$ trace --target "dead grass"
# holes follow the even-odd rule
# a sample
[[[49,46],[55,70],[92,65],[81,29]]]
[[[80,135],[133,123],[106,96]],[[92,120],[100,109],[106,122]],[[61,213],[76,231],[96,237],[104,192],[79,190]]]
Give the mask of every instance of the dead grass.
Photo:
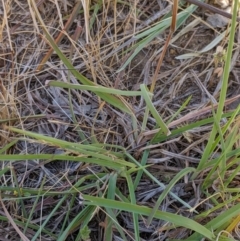
[[[46,80],[60,80],[77,84],[78,82],[72,75],[68,76],[68,71],[54,52],[48,55],[50,48],[44,36],[32,9],[29,4],[32,1],[2,0],[0,4],[1,21],[0,32],[0,112],[1,120],[6,120],[5,124],[64,140],[75,142],[82,142],[76,128],[80,127],[87,141],[118,145],[127,148],[131,154],[140,158],[156,124],[155,120],[149,116],[146,130],[136,140],[129,116],[103,102],[91,92],[71,90],[73,116],[69,107],[69,95],[68,90],[45,86]],[[91,80],[103,86],[124,90],[139,90],[140,83],[151,84],[160,51],[168,34],[168,30],[161,34],[142,50],[124,70],[117,72],[133,51],[125,52],[133,47],[135,34],[152,26],[171,8],[167,1],[103,1],[92,1],[88,6],[87,1],[81,1],[80,14],[75,14],[72,22],[67,25],[67,21],[73,12],[76,5],[74,0],[39,0],[38,8],[47,27],[54,39],[58,39],[58,45],[61,50],[71,61],[77,70]],[[219,78],[214,74],[213,49],[196,58],[176,61],[175,57],[182,54],[201,50],[215,38],[218,32],[213,29],[206,29],[205,25],[200,23],[172,42],[168,49],[161,68],[154,91],[153,103],[164,120],[169,120],[191,94],[192,98],[186,109],[179,114],[176,123],[172,122],[172,127],[179,126],[205,118],[211,109],[209,96],[217,101],[219,94]],[[163,143],[146,147],[150,150],[148,164],[154,164],[148,169],[157,179],[166,184],[182,169],[189,166],[196,166],[204,149],[211,126],[203,126]],[[45,176],[45,187],[50,190],[62,191],[68,189],[78,180],[89,175],[100,175],[104,169],[93,165],[58,161],[46,163],[41,160],[15,162],[2,162],[2,168],[9,165],[14,170],[20,188],[40,188]],[[149,228],[141,220],[139,228],[142,240],[184,239],[190,235],[190,231],[183,228],[172,229],[165,221],[154,220]],[[60,209],[43,230],[41,240],[56,240],[66,213],[70,210],[68,222],[72,220],[82,207],[70,199],[64,201]],[[196,181],[186,179],[174,186],[172,192],[193,207],[207,198],[201,192],[200,186],[205,175],[203,172]],[[136,190],[137,204],[153,207],[162,189],[143,176]],[[9,153],[34,154],[55,154],[62,151],[57,148],[35,142],[20,141],[8,150]],[[33,217],[32,223],[38,225],[44,222],[58,200],[44,197],[37,204]],[[229,83],[228,98],[239,103],[239,55],[236,47],[236,54],[232,64],[232,73]],[[96,210],[96,215],[90,222],[91,240],[103,240],[102,233],[106,225],[104,212]],[[24,218],[19,201],[1,201],[3,205],[0,211],[2,216],[8,217],[6,210],[15,221]],[[189,212],[171,197],[167,197],[161,205],[161,210],[193,218],[194,214]],[[146,104],[141,97],[124,97],[124,101],[130,104],[137,118],[140,131]],[[17,240],[23,227],[19,231],[11,224],[1,219],[0,223],[2,240]],[[118,220],[130,238],[133,230],[133,220],[128,214],[121,213]],[[2,128],[0,143],[2,148],[16,138],[14,134]],[[1,181],[1,186],[16,186],[11,171]],[[206,200],[197,209],[200,213],[208,209],[211,204]],[[37,230],[28,228],[24,234],[30,241]],[[31,211],[34,200],[26,200],[24,205],[27,213]],[[128,196],[126,183],[119,179],[118,186]],[[67,240],[75,240],[78,226],[69,233]],[[184,30],[196,17],[191,17],[175,34]],[[93,187],[85,192],[90,195],[101,191]],[[214,212],[213,217],[197,221],[203,224],[219,214]],[[78,39],[72,39],[76,31],[80,31]],[[226,104],[226,108],[234,110],[233,104]],[[47,54],[46,63],[41,62]],[[8,194],[9,198],[13,196],[12,192]],[[118,240],[116,231],[114,240]],[[53,236],[47,233],[50,229]],[[90,178],[87,184],[91,186]],[[236,43],[240,42],[239,36]]]

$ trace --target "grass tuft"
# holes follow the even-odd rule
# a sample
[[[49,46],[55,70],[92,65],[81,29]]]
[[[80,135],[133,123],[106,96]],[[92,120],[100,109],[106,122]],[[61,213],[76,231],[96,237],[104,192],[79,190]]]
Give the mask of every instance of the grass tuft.
[[[207,14],[195,5],[176,1],[104,1],[100,0],[88,1],[45,1],[20,1],[1,1],[0,8],[3,12],[0,27],[0,123],[1,127],[0,140],[0,224],[2,237],[9,240],[85,240],[189,240],[239,240],[239,158],[240,154],[239,139],[239,65],[238,61],[240,37],[237,21],[238,1],[232,1],[233,16],[228,28],[215,29],[206,22]]]

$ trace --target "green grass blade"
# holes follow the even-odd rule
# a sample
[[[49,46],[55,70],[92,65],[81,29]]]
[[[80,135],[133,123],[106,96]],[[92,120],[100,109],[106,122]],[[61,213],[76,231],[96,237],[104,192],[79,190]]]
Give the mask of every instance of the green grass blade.
[[[76,199],[77,193],[73,194],[71,194],[71,199],[68,206],[68,210],[67,211],[63,222],[62,225],[61,231],[59,233],[60,238],[64,232],[65,231],[67,227],[67,223],[69,222],[70,218],[70,214]]]
[[[19,202],[21,206],[21,211],[22,211],[21,215],[26,219],[27,219],[27,214],[26,210],[25,205],[22,198],[23,196],[23,194],[21,188],[19,186],[18,181],[14,168],[12,168],[11,171],[15,185],[16,191],[17,191],[17,195],[19,198]]]
[[[113,228],[115,227],[118,231],[124,241],[127,241],[127,239],[124,233],[123,229],[119,223],[117,219],[117,216],[119,213],[116,209],[106,208],[106,214],[107,214],[106,218],[106,222],[107,226],[105,229],[105,233],[104,240],[113,240]],[[109,179],[108,188],[107,198],[110,199],[115,200],[116,191],[117,187],[116,188],[117,182],[117,178],[118,174],[116,173],[112,173]]]
[[[162,202],[166,197],[170,191],[179,180],[184,176],[191,172],[195,171],[195,168],[187,167],[179,172],[170,182],[159,197],[150,214],[148,217],[146,224],[148,227],[151,224],[152,220],[155,215],[155,214]]]
[[[135,167],[135,165],[131,163],[124,160],[118,159],[111,159],[111,158],[107,160],[107,156],[106,158],[102,157],[102,160],[101,158],[97,158],[98,154],[95,153],[96,158],[90,157],[88,158],[80,155],[80,156],[61,155],[45,154],[29,154],[21,155],[23,154],[4,155],[0,155],[0,161],[7,161],[5,160],[12,161],[22,161],[39,159],[52,161],[59,160],[67,161],[65,160],[90,163],[94,163],[100,165],[100,166],[104,166],[118,170],[122,168],[129,167]],[[88,154],[91,155],[91,153]]]
[[[216,46],[226,37],[227,31],[224,31],[224,32],[217,36],[211,43],[206,46],[201,50],[197,52],[189,53],[181,55],[176,57],[176,59],[183,60],[183,59],[187,59],[195,57],[199,57],[202,54],[206,52],[207,52],[212,49]]]
[[[191,130],[195,128],[200,127],[205,125],[214,123],[214,118],[212,117],[210,117],[199,121],[188,124],[182,127],[180,127],[171,131],[172,133],[171,135],[167,136],[166,136],[161,133],[161,129],[158,133],[157,132],[151,141],[151,144],[154,144],[165,141],[170,138],[175,137],[187,131]],[[230,112],[223,114],[223,118],[227,118],[232,116],[234,112]],[[239,114],[239,112],[236,113]]]
[[[236,169],[235,167],[234,169],[232,173],[231,173],[227,179],[227,180],[224,181],[224,188],[227,188],[230,183],[231,185],[231,183],[233,180],[238,174],[240,170],[240,165],[237,165]],[[233,165],[240,163],[240,158],[237,158],[235,156],[231,162],[232,162],[232,166]]]
[[[87,206],[89,207],[86,207],[78,214],[76,216],[65,229],[63,233],[58,237],[57,241],[65,241],[69,234],[71,233],[78,228],[79,228],[82,223],[87,219],[89,220],[89,216],[90,216],[96,211],[96,207],[92,206]]]
[[[153,176],[150,172],[145,169],[147,168],[142,167],[141,164],[130,155],[127,153],[126,152],[126,156],[139,167],[143,170],[144,173],[148,176],[156,183],[161,187],[165,189],[166,187],[163,183],[159,182],[159,180]],[[193,208],[190,205],[178,197],[178,196],[171,192],[168,193],[175,199],[181,203],[181,204],[190,209]]]
[[[134,190],[136,190],[136,188],[137,188],[140,181],[142,177],[143,172],[142,168],[139,170],[138,171],[136,177],[134,181]],[[145,168],[144,166],[146,165],[150,150],[148,149],[149,150],[145,150],[142,156],[141,161],[141,163],[140,161],[142,167]]]
[[[124,91],[111,88],[101,87],[103,86],[95,86],[83,85],[71,84],[63,82],[57,81],[49,81],[47,84],[47,85],[57,87],[73,89],[82,90],[86,90],[91,91],[95,93],[104,93],[117,95],[126,96],[141,96],[141,91]],[[150,94],[151,96],[151,93]]]
[[[106,226],[105,231],[104,240],[112,240],[113,238],[113,220],[110,218],[113,217],[115,221],[116,219],[115,214],[112,209],[106,208],[106,211],[109,215],[111,212],[111,216],[106,215]],[[115,194],[117,179],[117,173],[115,173],[110,175],[108,186],[107,198],[110,199],[115,200]],[[124,235],[123,236],[124,238]]]
[[[10,148],[16,144],[18,140],[14,140],[4,146],[0,151],[0,155],[1,154],[5,152]]]
[[[38,201],[40,197],[40,193],[42,192],[44,184],[45,184],[45,180],[46,178],[44,177],[40,187],[38,191],[38,193],[33,205],[30,213],[28,216],[27,221],[25,225],[25,227],[23,232],[25,235],[27,228],[29,228],[29,223],[30,223],[34,212],[37,205]]]
[[[147,106],[151,113],[155,119],[157,123],[165,135],[167,135],[167,136],[171,134],[170,130],[168,128],[164,122],[161,117],[158,113],[151,100],[148,93],[150,92],[146,90],[146,86],[143,84],[140,85],[140,86],[142,93],[143,96]]]
[[[55,234],[54,236],[49,230],[43,229],[42,228],[42,233],[49,235],[54,241],[57,238]],[[23,228],[24,228],[25,225],[24,222],[20,221],[16,219],[13,219],[14,223],[15,223],[19,226]],[[39,228],[39,226],[34,224],[30,224],[28,225],[32,230],[37,231]],[[4,216],[0,216],[0,220],[5,222],[9,222],[8,218]]]
[[[217,178],[216,173],[218,173],[223,181],[224,179],[226,168],[226,162],[228,154],[229,153],[231,152],[234,144],[235,144],[238,130],[238,128],[234,128],[236,129],[232,132],[230,134],[229,138],[231,141],[230,143],[224,151],[223,151],[215,164],[211,169],[204,181],[202,185],[205,190],[209,185],[211,185],[213,181]]]
[[[124,172],[126,173],[123,173],[123,177],[124,175],[127,181],[129,192],[130,196],[131,204],[136,204],[135,190],[134,187],[131,177],[128,173]],[[132,213],[133,217],[134,228],[135,238],[136,241],[140,241],[140,237],[138,218],[138,214],[136,213]]]
[[[62,197],[54,208],[48,215],[45,220],[40,226],[38,230],[35,234],[31,241],[36,241],[39,235],[41,234],[42,230],[46,225],[55,213],[57,210],[62,204],[66,199],[68,195],[64,195],[66,196]]]
[[[110,208],[116,208],[116,207],[120,210],[138,214],[141,215],[149,216],[152,210],[150,208],[133,204],[112,200],[105,199],[97,197],[95,197],[87,195],[83,195],[84,200],[86,200],[84,203],[91,206],[93,205],[96,206],[100,206]],[[215,237],[213,233],[203,226],[196,222],[188,218],[167,212],[157,211],[154,216],[154,218],[172,223],[178,226],[184,227],[192,230],[202,235],[212,241],[216,239],[213,238]]]
[[[8,167],[3,168],[5,169],[0,170],[0,177],[5,174],[5,173],[10,171],[11,169]]]
[[[173,114],[171,118],[167,121],[167,124],[171,123],[181,112],[181,111],[185,109],[185,108],[189,103],[192,97],[193,96],[189,96],[186,100],[177,111],[177,112]]]

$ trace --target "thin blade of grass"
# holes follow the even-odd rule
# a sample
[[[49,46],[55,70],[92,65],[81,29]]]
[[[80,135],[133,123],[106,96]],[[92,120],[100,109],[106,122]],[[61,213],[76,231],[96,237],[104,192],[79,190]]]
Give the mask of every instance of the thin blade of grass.
[[[167,136],[163,135],[160,131],[157,133],[156,133],[151,142],[153,144],[165,141],[170,138],[175,137],[189,130],[191,130],[198,127],[204,126],[208,124],[212,124],[214,122],[214,118],[212,117],[210,117],[205,119],[192,123],[171,131],[172,133],[171,135]],[[233,112],[231,112],[223,114],[223,118],[231,117],[233,114]]]
[[[0,177],[5,174],[5,173],[10,171],[11,169],[8,167],[3,168],[5,169],[0,170]]]
[[[198,52],[189,53],[185,54],[175,57],[175,58],[180,60],[192,58],[201,56],[201,54],[205,53],[217,46],[226,36],[227,33],[229,33],[225,31],[219,35],[210,43],[201,50]]]
[[[53,209],[48,215],[43,223],[42,223],[37,231],[31,241],[36,241],[38,237],[42,232],[42,230],[46,225],[55,213],[61,206],[66,199],[67,199],[68,195],[67,194],[65,195],[61,198],[60,199],[56,205]]]
[[[41,191],[42,193],[43,187],[45,183],[46,178],[44,177],[42,182],[38,190],[38,193],[32,207],[31,211],[28,216],[27,221],[25,225],[25,227],[23,233],[25,234],[27,230],[29,227],[29,223],[30,223],[35,210],[35,208],[37,205],[38,201],[40,197],[40,195]]]
[[[152,210],[150,208],[133,204],[132,203],[128,203],[100,198],[87,195],[83,195],[85,201],[84,204],[92,206],[92,205],[96,206],[100,206],[110,208],[116,208],[116,207],[120,210],[138,214],[141,215],[149,216]],[[196,222],[188,218],[178,215],[166,212],[164,212],[157,210],[156,214],[155,212],[154,218],[172,223],[178,226],[184,227],[192,230],[198,233],[212,241],[213,241],[215,237],[213,233],[203,226]]]
[[[27,219],[27,214],[26,210],[25,205],[22,198],[23,196],[21,188],[19,187],[18,180],[16,176],[16,174],[14,168],[11,168],[11,173],[13,177],[14,182],[16,189],[16,193],[19,198],[19,202],[21,206],[21,212],[22,210],[21,216],[22,214],[24,218]]]
[[[120,159],[118,160],[111,159],[111,158],[107,160],[103,157],[103,159],[101,159],[97,158],[98,154],[96,152],[95,154],[96,158],[94,157],[90,157],[89,158],[82,156],[59,155],[47,154],[28,154],[24,155],[20,154],[4,155],[0,155],[0,161],[23,161],[30,160],[39,159],[51,161],[59,160],[66,161],[66,160],[73,161],[74,161],[97,164],[101,166],[103,166],[111,168],[118,170],[124,167],[135,167],[135,165],[126,161]],[[93,154],[89,153],[89,157],[90,156]]]
[[[136,190],[141,179],[143,174],[143,170],[141,169],[139,170],[138,171],[136,177],[134,181],[134,190]],[[145,168],[144,166],[146,165],[147,161],[150,151],[149,149],[147,150],[145,150],[142,156],[141,161],[141,163],[140,161],[142,167]]]
[[[227,180],[224,181],[224,188],[227,188],[229,184],[231,184],[234,178],[236,178],[236,177],[238,174],[240,170],[240,165],[238,165],[240,162],[240,158],[238,158],[234,157],[234,160],[232,162],[233,166],[234,164],[236,165],[237,163],[237,167],[235,168],[234,169],[232,173],[231,173],[227,179]]]
[[[191,172],[195,171],[195,168],[187,167],[179,172],[170,182],[166,187],[162,193],[159,197],[150,214],[148,217],[146,224],[148,226],[150,225],[154,216],[162,202],[166,197],[175,184],[184,176]]]
[[[71,212],[77,198],[76,199],[77,193],[73,194],[71,194],[71,199],[68,206],[68,209],[65,215],[64,222],[63,220],[61,231],[59,233],[59,237],[62,237],[62,235],[68,226],[69,220],[71,219],[70,216]]]
[[[193,96],[189,96],[180,107],[172,116],[166,123],[168,124],[172,122],[181,112],[182,111],[184,110],[189,103],[192,97]]]
[[[230,116],[230,118],[222,129],[222,135],[224,135],[228,129],[229,129],[231,124],[232,124],[236,117],[239,113],[240,109],[240,105],[236,108],[235,112],[234,110]],[[217,146],[219,142],[221,137],[219,136],[214,140],[216,141],[212,142],[212,146],[210,148],[210,153],[214,153],[213,152]],[[215,116],[215,120],[213,116],[213,120],[216,124],[216,118]],[[206,164],[203,168],[203,169],[206,168]],[[225,117],[225,115],[222,116]],[[198,170],[201,171],[201,169]],[[211,139],[211,136],[210,137]]]
[[[79,85],[66,83],[58,81],[49,81],[47,84],[47,85],[52,86],[64,88],[75,89],[82,90],[86,90],[91,91],[95,93],[105,93],[124,96],[141,96],[143,92],[139,91],[124,91],[111,88],[108,88],[100,86],[99,86]]]
[[[80,1],[76,1],[76,4],[68,20],[63,29],[59,34],[55,41],[56,45],[59,44],[65,35],[64,36],[64,32],[69,30],[69,29],[72,25],[81,7],[81,3]],[[51,48],[44,57],[39,65],[37,69],[37,71],[41,71],[44,65],[48,60],[51,56],[54,50],[55,49]]]
[[[226,166],[227,154],[231,151],[234,144],[235,144],[238,130],[239,129],[235,128],[235,132],[232,132],[229,138],[231,138],[231,142],[221,154],[214,166],[211,169],[207,176],[206,176],[202,185],[202,186],[205,190],[209,185],[211,185],[215,178],[213,178],[215,172],[216,173],[222,174],[221,175],[222,180],[224,180],[224,176],[225,176],[224,172],[228,170],[226,170]]]
[[[10,148],[15,145],[18,141],[19,140],[14,140],[4,146],[1,150],[0,148],[0,154],[4,153],[5,152]]]
[[[150,93],[146,90],[146,86],[143,84],[140,85],[140,86],[142,93],[143,96],[147,106],[151,113],[155,119],[157,123],[165,135],[170,135],[171,133],[167,126],[164,122],[161,117],[158,113],[151,100],[148,93]]]
[[[55,240],[57,237],[57,236],[52,234],[49,230],[43,229],[42,232],[43,234],[47,234],[48,235],[53,239]],[[19,226],[23,228],[25,227],[25,223],[16,219],[13,219],[14,223],[15,223]],[[39,228],[39,226],[34,224],[29,223],[28,227],[29,225],[29,229],[30,228],[35,231],[37,231]],[[9,222],[9,219],[7,217],[3,216],[0,215],[0,220],[5,222]]]
[[[89,215],[90,216],[95,212],[97,207],[91,206],[87,206],[89,207],[85,207],[80,213],[79,212],[76,216],[69,224],[65,229],[63,233],[58,237],[57,241],[65,241],[69,234],[70,234],[75,230],[80,227],[83,222],[84,222],[85,218],[88,219],[89,219]],[[79,240],[81,239],[77,239],[75,240]]]
[[[166,187],[163,183],[159,182],[160,181],[156,179],[158,178],[156,178],[148,171],[142,166],[141,165],[137,160],[127,153],[126,152],[126,156],[134,163],[143,170],[144,173],[149,177],[156,183],[161,187],[165,189]],[[193,208],[190,205],[181,199],[175,194],[171,192],[168,193],[175,199],[181,203],[181,204],[190,209]]]
[[[109,199],[115,200],[115,193],[117,178],[117,173],[115,173],[110,175],[108,186],[107,197]],[[106,219],[106,225],[104,235],[104,240],[112,240],[113,238],[113,221],[107,214]],[[112,217],[116,220],[115,214],[114,213],[112,209],[106,208],[106,212],[109,213],[113,214],[113,217],[111,214],[111,217]],[[124,238],[124,235],[123,236]]]
[[[127,172],[123,173],[123,177],[124,175],[127,181],[129,192],[131,203],[132,204],[136,204],[136,200],[135,193],[134,184],[133,184],[131,176],[130,176]],[[133,212],[132,214],[133,216],[133,223],[134,227],[135,239],[136,241],[140,241],[139,225],[138,218],[138,214]]]
[[[112,153],[96,146],[92,145],[85,145],[74,143],[69,142],[50,137],[35,133],[11,127],[5,127],[7,128],[18,133],[32,137],[42,142],[59,147],[65,150],[69,150],[81,156],[74,156],[72,157],[67,155],[68,159],[72,159],[79,160],[81,161],[82,159],[87,160],[87,156],[95,157],[96,159],[97,160],[102,158],[102,160],[111,162],[117,164],[117,163],[121,165],[121,163],[122,163],[126,164],[126,166],[134,167],[135,165],[133,164],[120,159]],[[10,156],[6,156],[6,158],[14,158],[14,154]],[[22,159],[21,155],[16,155],[15,158],[18,156],[22,161]],[[0,159],[4,157],[4,155],[0,155]],[[61,160],[63,155],[58,155],[60,156]],[[49,154],[42,154],[44,158],[44,155],[48,155]],[[57,156],[53,155],[52,154],[53,158]],[[108,155],[109,152],[112,155]],[[47,156],[45,157],[48,158]]]
[[[105,236],[104,240],[112,240],[113,234],[113,227],[115,226],[118,231],[120,234],[123,240],[127,241],[127,240],[122,227],[121,226],[118,222],[117,218],[118,212],[116,209],[106,208],[107,215],[106,220],[107,225],[105,228]],[[117,173],[114,173],[114,174],[110,176],[109,180],[107,198],[110,199],[115,200],[117,180]]]

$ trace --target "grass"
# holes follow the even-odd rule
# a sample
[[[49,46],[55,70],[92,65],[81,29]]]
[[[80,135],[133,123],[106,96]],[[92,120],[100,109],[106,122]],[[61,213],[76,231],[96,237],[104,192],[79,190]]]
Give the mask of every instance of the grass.
[[[205,21],[193,20],[197,6],[173,2],[173,11],[168,10],[167,4],[156,1],[92,1],[90,5],[85,1],[45,1],[21,3],[13,0],[2,2],[5,10],[0,32],[10,51],[1,49],[1,73],[4,79],[0,86],[1,113],[0,160],[2,167],[0,174],[0,199],[1,205],[0,220],[1,234],[8,240],[163,240],[239,240],[239,140],[239,105],[226,110],[240,97],[233,90],[240,84],[233,80],[238,70],[237,60],[240,38],[236,38],[238,1],[233,2],[233,17],[228,29],[218,33],[215,29],[207,30],[203,27]],[[222,77],[216,81],[213,65],[216,61],[216,45],[221,45],[224,50],[217,67],[222,69]],[[19,9],[28,9],[29,14],[24,17],[18,15]],[[201,35],[202,31],[204,43],[198,42],[192,33]],[[11,13],[21,20],[17,24]],[[16,36],[25,40],[20,45]]]

